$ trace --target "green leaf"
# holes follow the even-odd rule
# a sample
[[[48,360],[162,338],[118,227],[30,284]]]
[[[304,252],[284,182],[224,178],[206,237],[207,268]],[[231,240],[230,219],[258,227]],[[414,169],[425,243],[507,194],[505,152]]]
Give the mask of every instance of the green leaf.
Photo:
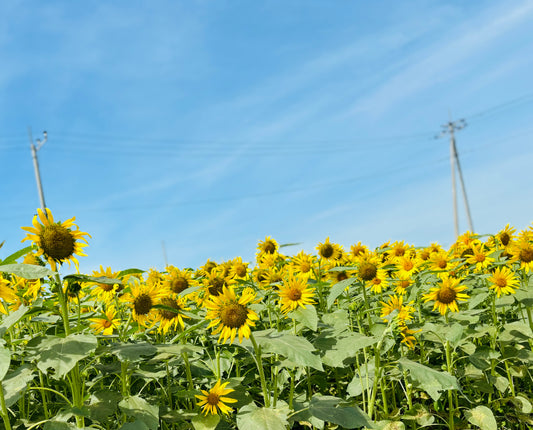
[[[492,412],[488,407],[484,406],[478,406],[465,412],[465,416],[470,423],[478,427],[483,430],[497,430],[497,423]]]
[[[32,369],[28,365],[24,365],[9,373],[6,378],[2,381],[2,385],[4,392],[6,407],[10,407],[18,401],[23,392],[28,386],[29,382],[33,380],[34,376]]]
[[[118,403],[122,398],[120,394],[116,392],[107,390],[103,390],[95,393],[90,397],[90,405],[88,406],[90,413],[91,418],[101,422],[104,422],[108,417],[116,412]]]
[[[145,399],[138,396],[132,396],[122,400],[119,404],[119,406],[125,414],[143,422],[149,429],[157,430],[159,426],[159,406],[148,403]]]
[[[270,328],[269,330],[259,331],[253,334],[256,341],[261,347],[263,352],[277,354],[284,356],[296,365],[300,366],[309,367],[322,371],[323,369],[320,357],[314,353],[315,349],[311,343],[304,338],[290,334],[286,332],[277,332]]]
[[[76,430],[77,428],[75,424],[62,421],[48,420],[45,424],[43,428],[43,430]]]
[[[380,421],[376,423],[375,428],[377,430],[405,430],[405,425],[400,421],[394,421],[386,420],[384,421]]]
[[[499,340],[505,342],[518,343],[522,341],[527,341],[533,337],[533,333],[530,327],[526,324],[519,321],[514,321],[516,322],[508,323],[505,325],[503,330],[498,337]]]
[[[329,294],[327,300],[327,307],[330,308],[333,304],[337,298],[339,296],[356,281],[356,278],[349,278],[338,282],[331,286]]]
[[[214,430],[220,421],[220,416],[215,414],[209,414],[206,416],[202,414],[197,415],[199,416],[194,417],[191,421],[195,429],[196,430]]]
[[[532,412],[533,408],[530,402],[526,397],[519,395],[518,395],[513,398],[511,398],[511,400],[515,406],[520,412],[525,414],[529,414]]]
[[[18,263],[20,264],[12,264],[0,265],[0,272],[11,273],[23,278],[28,279],[36,279],[43,278],[47,276],[53,276],[57,274],[57,272],[54,272],[47,268],[46,267],[28,264]]]
[[[342,399],[336,397],[330,396],[314,395],[311,400],[309,406],[310,413],[315,417],[326,422],[336,424],[348,429],[359,428],[364,426],[369,427],[373,427],[370,418],[360,409],[356,406],[351,406],[343,403]]]
[[[409,370],[411,378],[421,388],[429,394],[435,402],[440,398],[442,391],[451,390],[460,390],[459,383],[455,377],[446,372],[440,372],[418,363],[411,361],[404,357],[397,361],[403,370]]]
[[[0,337],[3,337],[7,331],[11,326],[15,324],[25,315],[29,308],[23,305],[21,305],[18,309],[10,314],[4,318],[0,324]]]
[[[157,352],[157,348],[151,344],[146,342],[139,342],[141,343],[127,344],[115,344],[110,347],[110,352],[118,357],[122,361],[126,360],[132,362],[136,362],[145,360],[147,356],[148,357],[153,355]]]
[[[277,402],[280,406],[276,408],[257,407],[253,402],[241,408],[238,413],[237,418],[237,423],[239,430],[255,430],[259,429],[264,430],[285,430],[289,423],[288,423],[287,419],[289,412],[288,406],[282,402]]]
[[[134,268],[130,268],[130,269],[123,270],[121,271],[117,274],[117,278],[122,278],[128,275],[141,274],[145,272],[146,271]]]
[[[355,397],[361,395],[363,391],[369,390],[373,384],[375,372],[375,366],[373,362],[370,362],[360,367],[360,373],[356,372],[352,380],[347,387],[347,392],[350,396]]]
[[[119,430],[150,430],[150,429],[143,421],[137,420],[135,421],[130,423],[126,423],[122,426],[121,426]]]
[[[319,349],[325,350],[325,354],[322,358],[322,362],[328,366],[337,367],[345,367],[344,360],[350,358],[355,357],[359,350],[375,344],[379,341],[379,337],[368,337],[358,333],[350,333],[347,335],[336,335],[332,330],[324,330],[315,342],[315,346]]]
[[[33,250],[33,246],[29,246],[24,248],[6,257],[5,259],[1,261],[0,265],[5,265],[15,263],[17,259],[29,253]],[[3,270],[0,267],[0,269],[2,272]]]
[[[80,360],[87,357],[91,352],[95,351],[97,344],[97,337],[87,334],[72,334],[66,337],[49,336],[42,338],[40,342],[37,346],[39,354],[37,360],[37,366],[42,372],[47,373],[50,367],[55,371],[50,375],[56,379],[60,379],[66,375],[75,365]]]
[[[2,381],[7,373],[8,372],[11,360],[11,353],[9,349],[0,346],[0,381]]]
[[[95,283],[112,285],[117,284],[122,285],[122,281],[119,279],[109,278],[104,276],[96,277],[80,274],[72,274],[63,277],[64,280],[68,280],[71,279],[76,280],[82,282],[91,282]]]
[[[318,319],[316,309],[313,305],[305,305],[307,306],[304,308],[299,307],[295,310],[288,314],[298,322],[312,330],[317,332]]]

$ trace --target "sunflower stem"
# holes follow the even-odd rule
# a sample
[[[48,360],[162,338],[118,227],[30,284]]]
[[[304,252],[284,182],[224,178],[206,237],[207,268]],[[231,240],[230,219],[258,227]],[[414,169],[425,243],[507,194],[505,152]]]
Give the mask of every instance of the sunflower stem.
[[[12,428],[10,423],[8,411],[6,405],[4,395],[3,386],[0,382],[0,399],[1,413],[4,424],[5,429],[7,430],[11,430],[11,428]]]
[[[450,429],[453,430],[455,429],[454,420],[455,410],[453,398],[453,390],[448,390],[449,415],[449,420],[448,424]],[[451,351],[450,344],[449,340],[446,340],[445,344],[446,356],[447,370],[450,375],[453,376],[453,365],[451,355]]]
[[[265,407],[270,407],[270,398],[266,381],[263,366],[262,367],[261,350],[259,346],[258,346],[252,332],[250,335],[250,339],[253,345],[255,354],[253,357],[256,363],[259,372],[262,389],[265,403]]]

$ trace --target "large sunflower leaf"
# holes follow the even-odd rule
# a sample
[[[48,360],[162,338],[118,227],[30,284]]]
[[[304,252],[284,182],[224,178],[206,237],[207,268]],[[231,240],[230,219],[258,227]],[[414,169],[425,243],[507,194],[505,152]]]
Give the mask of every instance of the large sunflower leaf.
[[[4,392],[6,407],[10,407],[18,401],[23,391],[27,388],[28,384],[34,377],[32,369],[27,365],[23,365],[12,372],[8,373],[6,378],[2,381],[2,385]]]
[[[465,411],[465,416],[470,423],[478,427],[483,430],[497,430],[497,423],[495,418],[491,410],[485,406],[481,405],[472,409]]]
[[[254,338],[261,347],[263,352],[276,354],[280,354],[296,365],[306,367],[308,366],[321,371],[323,370],[321,359],[315,352],[314,346],[304,338],[290,334],[286,332],[279,332],[269,329],[270,330],[259,331],[254,333]]]
[[[14,274],[20,277],[27,279],[36,279],[43,278],[47,276],[53,276],[58,273],[53,271],[45,267],[36,265],[29,264],[19,263],[17,264],[12,264],[0,265],[0,272],[9,273]]]
[[[349,278],[340,281],[333,285],[330,289],[327,301],[327,307],[330,308],[338,297],[348,288],[356,281],[356,278]]]
[[[315,307],[311,305],[306,305],[305,308],[298,307],[296,310],[293,311],[288,314],[298,322],[312,330],[316,332],[318,324],[318,319],[317,312]]]
[[[11,360],[11,354],[10,350],[4,347],[0,347],[0,381],[2,381],[9,369],[10,364]]]
[[[150,429],[155,430],[159,428],[159,406],[148,403],[145,399],[138,396],[133,396],[126,398],[119,402],[119,406],[126,415],[133,417],[142,422]]]
[[[254,430],[258,429],[267,430],[285,430],[289,423],[288,423],[287,419],[289,412],[288,406],[282,402],[278,402],[279,406],[275,408],[258,407],[253,403],[248,404],[240,409],[237,416],[237,425],[240,430]]]
[[[40,342],[36,347],[39,354],[37,358],[37,366],[42,372],[47,373],[49,368],[53,369],[52,377],[56,379],[61,379],[75,366],[77,362],[86,357],[97,348],[97,337],[87,334],[72,334],[66,337],[49,336],[42,338]]]
[[[364,426],[372,428],[372,424],[370,418],[362,410],[355,406],[347,405],[339,398],[331,396],[314,395],[311,400],[309,406],[309,412],[315,417],[326,422],[336,424],[345,428],[350,429],[359,428]]]
[[[430,395],[435,402],[440,398],[442,392],[448,390],[460,390],[459,383],[455,377],[446,372],[441,372],[410,360],[404,357],[403,357],[398,360],[400,367],[404,370],[408,370],[412,379],[416,384]]]
[[[4,336],[7,331],[11,326],[15,324],[25,315],[29,308],[23,305],[21,305],[18,309],[7,316],[1,321],[0,326],[0,338]]]

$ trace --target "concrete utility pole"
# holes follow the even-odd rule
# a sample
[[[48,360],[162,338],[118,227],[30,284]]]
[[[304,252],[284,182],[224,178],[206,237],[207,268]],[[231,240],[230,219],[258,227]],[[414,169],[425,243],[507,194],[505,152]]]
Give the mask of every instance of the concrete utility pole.
[[[38,146],[34,146],[32,134],[31,127],[28,127],[28,132],[34,167],[37,185],[39,194],[41,209],[44,211],[46,207],[45,203],[40,174],[38,160],[37,155],[37,151],[46,143],[47,139],[47,133],[45,130],[43,133],[44,138],[42,142],[39,138],[36,141]]]
[[[436,136],[438,138],[448,134],[450,135],[450,158],[451,168],[452,190],[454,217],[454,223],[455,237],[459,237],[459,224],[458,220],[457,197],[455,171],[457,165],[462,192],[470,231],[474,232],[473,224],[469,206],[461,167],[456,147],[454,130],[460,130],[467,126],[464,118],[455,122],[451,120],[451,115],[448,123],[442,125],[443,129],[440,135]]]

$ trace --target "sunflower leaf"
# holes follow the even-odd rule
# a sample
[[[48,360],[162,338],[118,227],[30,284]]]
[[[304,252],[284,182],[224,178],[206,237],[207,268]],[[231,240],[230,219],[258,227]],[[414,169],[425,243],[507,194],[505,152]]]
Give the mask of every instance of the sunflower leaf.
[[[0,347],[0,381],[2,381],[7,373],[8,372],[11,361],[11,354],[10,350],[4,347]]]
[[[315,417],[326,422],[336,424],[345,428],[350,429],[359,428],[364,426],[372,428],[372,424],[370,418],[360,409],[356,406],[352,406],[344,403],[342,399],[332,396],[314,395],[311,400],[309,406],[309,412]]]
[[[350,278],[339,281],[330,288],[329,296],[328,294],[327,305],[329,309],[338,297],[348,288],[356,281],[356,278]]]
[[[289,411],[288,406],[282,402],[278,402],[279,406],[275,408],[258,407],[253,403],[243,406],[239,411],[237,417],[237,425],[240,430],[254,430],[258,429],[267,430],[285,430],[289,423],[288,423],[287,419]]]
[[[16,263],[16,260],[32,251],[34,249],[32,245],[29,246],[24,248],[8,256],[3,260],[2,260],[0,264],[3,265],[11,264],[12,263]]]
[[[14,371],[8,373],[6,378],[2,381],[2,385],[4,392],[6,407],[10,407],[18,401],[23,391],[27,388],[28,384],[33,378],[34,374],[29,365],[24,365],[19,367]]]
[[[133,417],[142,422],[150,429],[155,430],[159,428],[159,406],[148,403],[145,399],[138,396],[131,396],[120,401],[119,404],[120,409],[128,416]]]
[[[53,276],[58,273],[53,271],[45,267],[29,264],[19,263],[17,264],[10,264],[0,265],[0,272],[9,273],[14,274],[20,277],[27,279],[36,279],[43,278],[47,276]]]
[[[497,423],[491,410],[487,407],[481,405],[469,410],[465,411],[465,416],[470,423],[478,427],[483,430],[497,430]]]

